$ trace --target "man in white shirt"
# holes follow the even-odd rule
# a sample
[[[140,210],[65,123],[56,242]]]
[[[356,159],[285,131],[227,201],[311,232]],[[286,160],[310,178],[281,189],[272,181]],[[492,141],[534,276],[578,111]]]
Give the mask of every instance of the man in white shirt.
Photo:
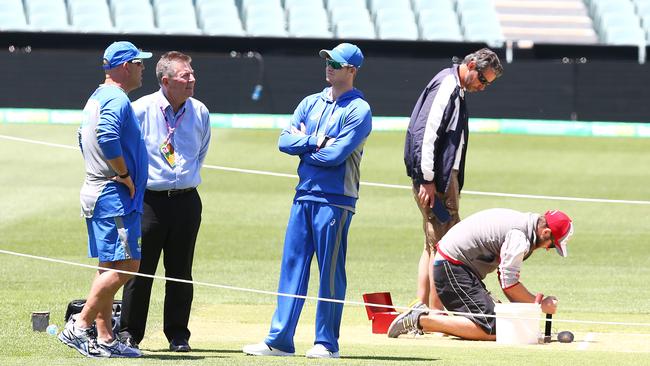
[[[190,57],[177,51],[171,51],[162,55],[156,66],[156,74],[161,87],[159,91],[145,96],[132,103],[134,111],[141,124],[142,133],[149,157],[149,165],[147,187],[144,198],[144,213],[142,221],[142,257],[139,273],[155,275],[161,252],[164,252],[165,276],[192,281],[192,266],[195,244],[201,220],[202,204],[196,188],[201,182],[200,170],[207,153],[211,135],[209,113],[204,104],[193,98],[195,79]],[[164,332],[169,342],[171,352],[190,352],[188,323],[193,296],[193,284],[167,281],[164,308]],[[153,279],[138,276],[125,285],[121,318],[120,336],[126,343],[137,347],[144,336]]]

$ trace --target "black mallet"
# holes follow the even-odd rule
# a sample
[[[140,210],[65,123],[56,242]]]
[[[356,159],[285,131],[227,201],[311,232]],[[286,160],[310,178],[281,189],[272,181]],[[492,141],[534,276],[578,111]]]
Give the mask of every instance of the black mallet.
[[[551,341],[551,334],[552,318],[552,314],[546,314],[545,328],[544,337],[544,343],[550,343]],[[541,304],[543,299],[543,294],[541,293],[537,293],[535,299],[535,303],[542,305]]]

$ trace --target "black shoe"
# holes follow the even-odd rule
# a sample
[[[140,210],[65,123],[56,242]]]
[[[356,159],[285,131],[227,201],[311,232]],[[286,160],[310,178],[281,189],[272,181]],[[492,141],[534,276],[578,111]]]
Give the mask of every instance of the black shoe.
[[[187,340],[181,339],[172,339],[169,346],[170,351],[175,352],[187,352],[191,351],[191,348]]]
[[[118,337],[119,341],[128,346],[135,349],[139,349],[139,345],[131,335],[127,332],[121,332]]]

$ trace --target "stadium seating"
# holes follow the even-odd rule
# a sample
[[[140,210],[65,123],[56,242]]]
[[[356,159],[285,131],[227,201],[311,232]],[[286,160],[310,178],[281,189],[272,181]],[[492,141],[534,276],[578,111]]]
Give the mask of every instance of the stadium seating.
[[[496,0],[495,4],[502,29],[506,39],[519,40],[530,40],[534,42],[581,44],[594,44],[599,42],[598,36],[594,30],[587,6],[583,0],[564,0],[560,1],[538,0]]]
[[[459,41],[463,40],[462,33],[458,23],[457,15],[448,0],[439,1],[439,2],[448,4],[435,9],[431,8],[425,8],[420,10],[418,14],[417,21],[420,32],[421,39],[426,40]]]
[[[328,16],[324,8],[316,4],[304,3],[294,3],[292,7],[287,8],[286,12],[287,16],[288,32],[290,36],[295,37],[332,38],[332,34],[329,29],[329,23]]]
[[[411,7],[403,8],[381,7],[382,5],[375,2],[376,6],[374,15],[378,38],[386,40],[418,40],[418,30]]]
[[[589,7],[596,28],[602,41],[607,44],[624,45],[637,45],[646,43],[646,33],[641,26],[641,19],[637,14],[635,4],[628,0],[590,0]]]
[[[30,30],[23,8],[22,0],[5,0],[0,2],[0,31],[5,30]]]
[[[39,31],[71,31],[75,30],[69,25],[66,6],[63,0],[25,0],[25,8],[27,15],[27,19],[31,29]]]
[[[218,2],[211,0],[197,0],[196,7],[198,18],[198,24],[204,35],[223,36],[245,36],[246,34],[243,28],[239,15],[239,10],[233,0],[223,0]]]
[[[128,33],[252,37],[291,37],[441,41],[476,41],[498,46],[506,40],[524,39],[539,42],[638,44],[650,39],[650,0],[0,0],[0,31],[63,31],[105,33]]]
[[[243,8],[242,13],[247,34],[251,36],[274,37],[288,37],[285,22],[285,14],[282,6],[279,0],[270,0],[263,2],[257,2],[253,0],[243,0],[242,4]]]
[[[115,28],[113,26],[108,5],[105,0],[68,0],[67,5],[68,13],[71,24],[77,31],[81,32],[110,33],[115,32]]]
[[[505,41],[505,39],[496,12],[493,7],[486,6],[484,1],[468,0],[459,0],[457,7],[462,10],[460,18],[465,40],[480,42],[497,45]]]
[[[174,34],[197,35],[202,33],[197,24],[195,8],[191,0],[153,0],[158,3],[155,7],[156,23],[159,30],[165,34]]]
[[[152,4],[147,0],[111,0],[110,6],[115,24],[115,28],[122,33],[151,34],[160,32],[155,25],[155,21]]]

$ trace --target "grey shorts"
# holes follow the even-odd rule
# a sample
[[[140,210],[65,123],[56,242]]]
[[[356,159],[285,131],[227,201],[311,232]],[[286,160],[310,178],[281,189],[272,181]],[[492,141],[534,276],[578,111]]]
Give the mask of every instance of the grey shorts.
[[[482,328],[487,334],[492,335],[496,334],[496,318],[492,317],[486,317],[480,315],[495,315],[494,309],[495,304],[489,292],[482,281],[467,267],[463,265],[457,265],[445,260],[434,262],[434,279],[437,293],[441,301],[447,310],[457,312],[476,314],[475,316],[467,315],[467,318]]]

